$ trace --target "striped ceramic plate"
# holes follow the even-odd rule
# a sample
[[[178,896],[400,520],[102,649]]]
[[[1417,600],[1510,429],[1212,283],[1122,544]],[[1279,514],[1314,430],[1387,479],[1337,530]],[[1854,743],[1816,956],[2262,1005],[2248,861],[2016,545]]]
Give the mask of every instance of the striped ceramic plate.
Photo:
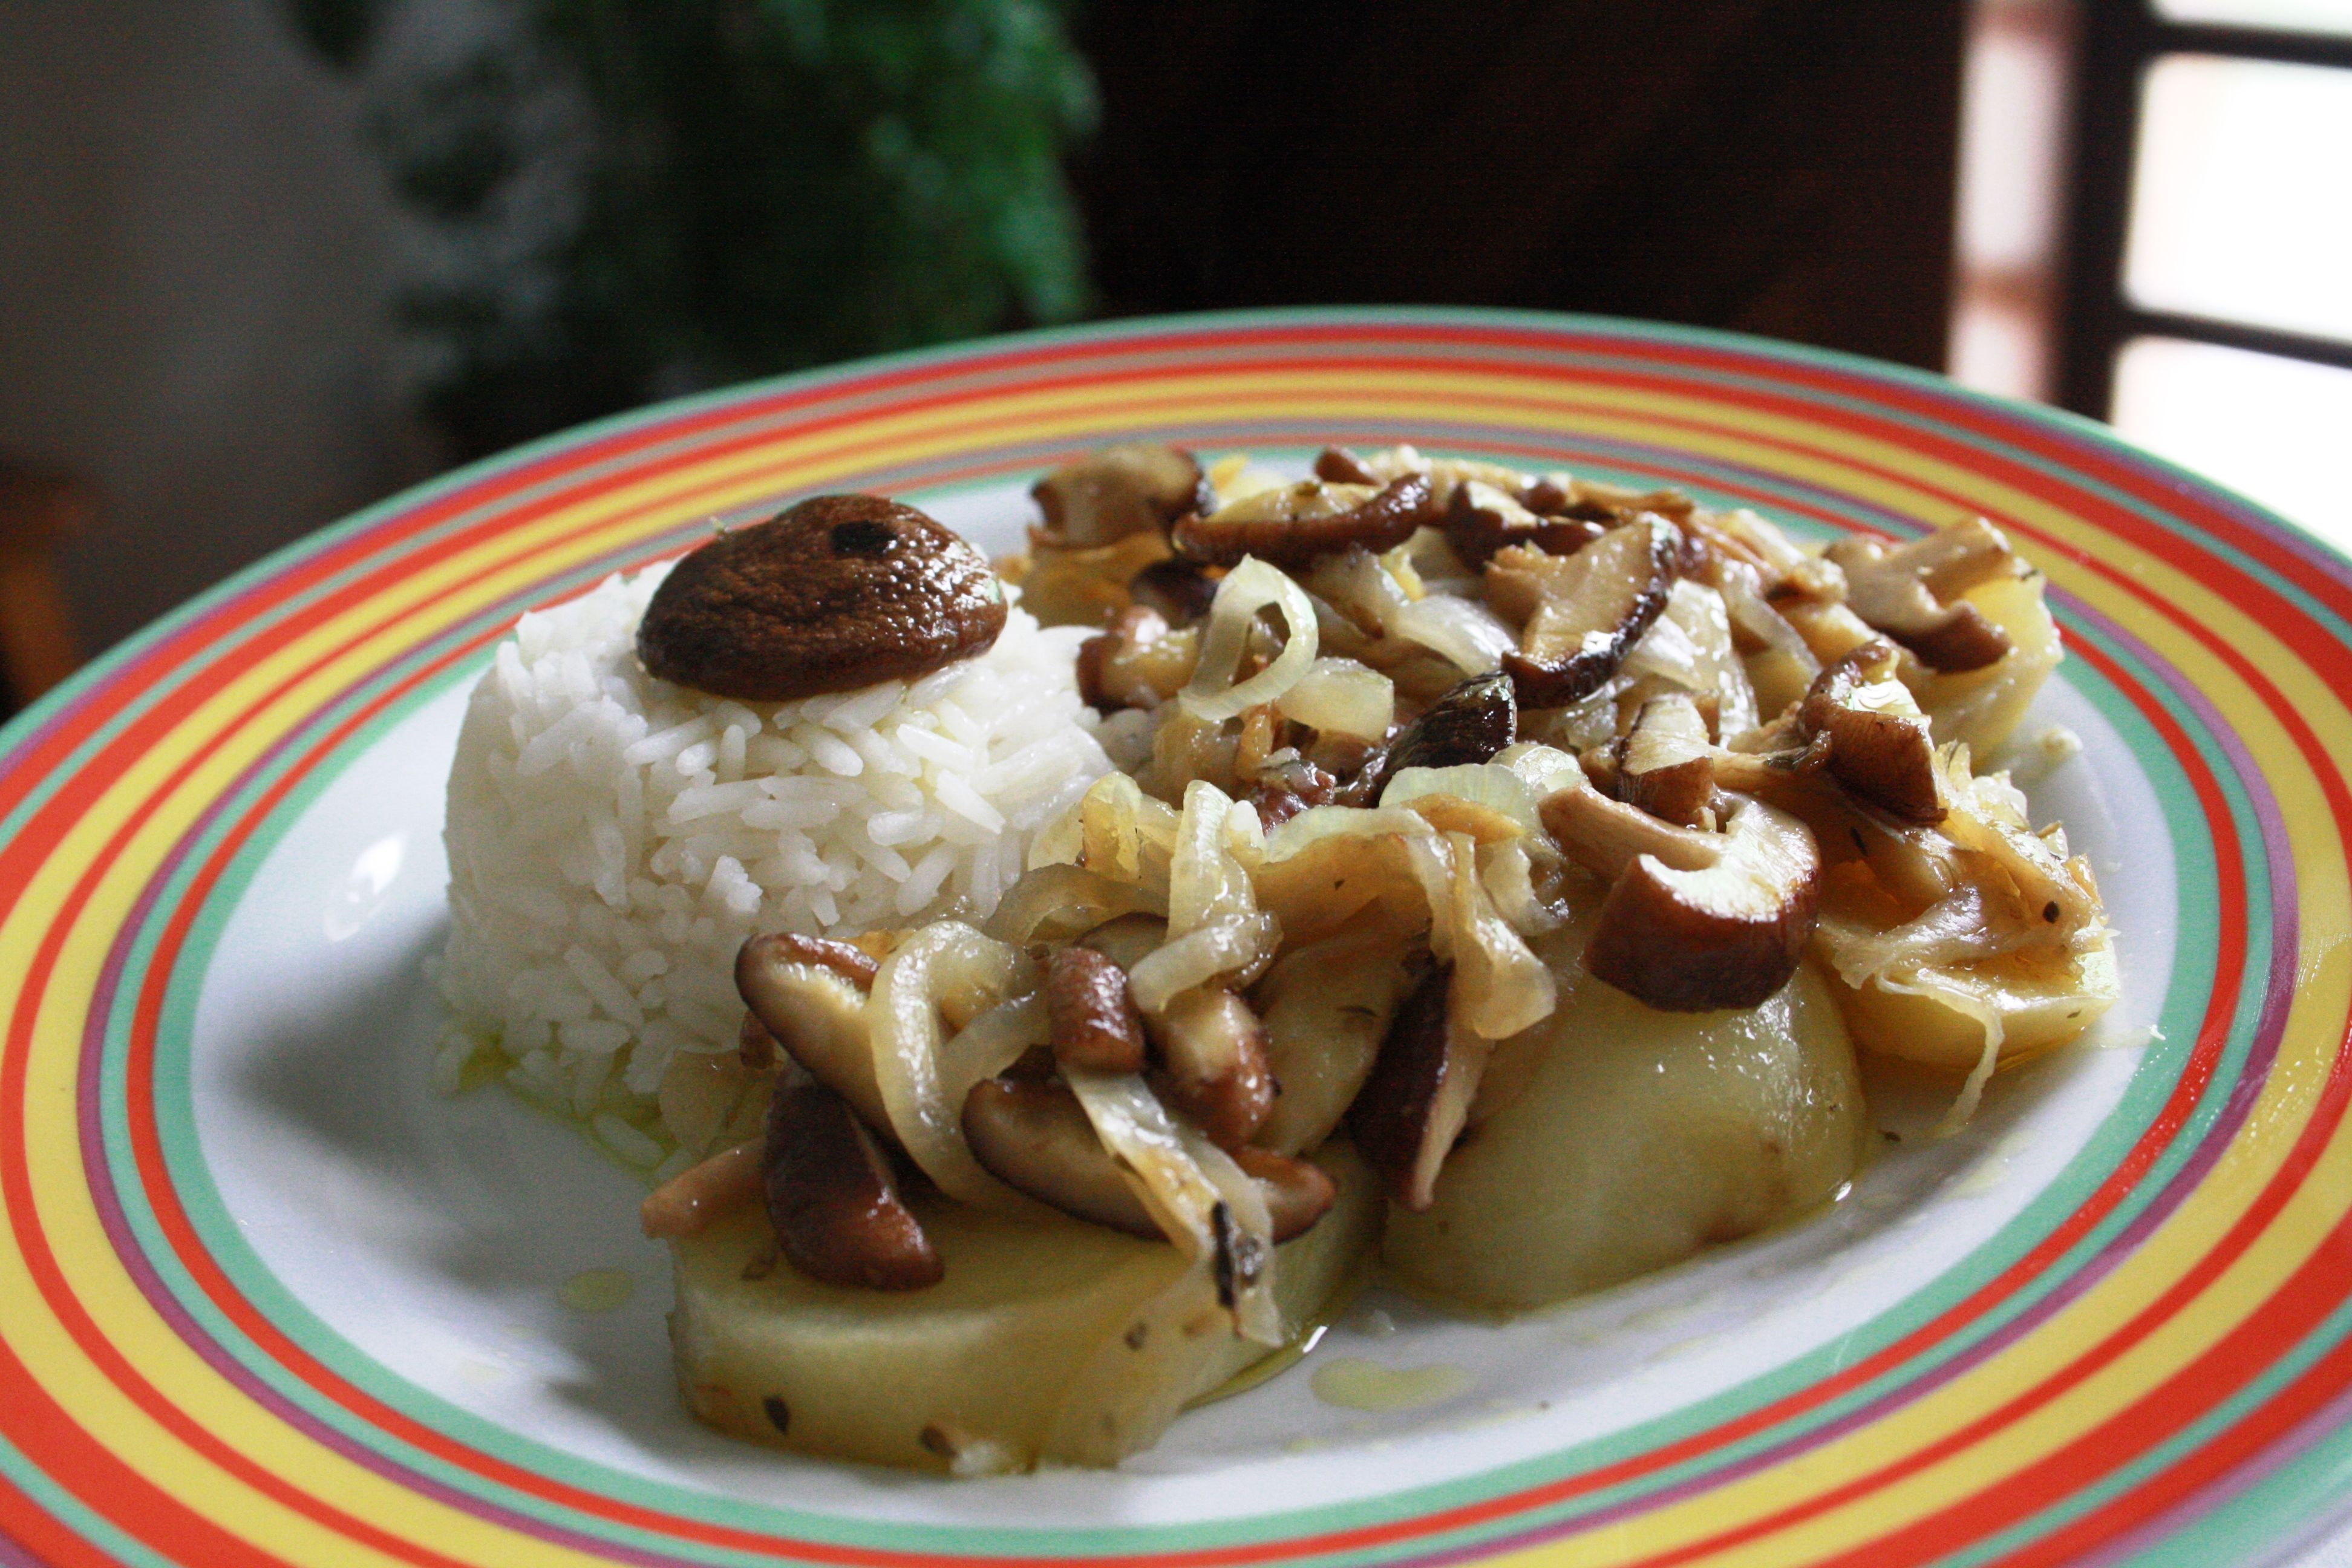
[[[1744,341],[1562,318],[1383,310],[1203,318],[1006,340],[739,389],[589,427],[408,493],[272,560],[156,627],[7,731],[0,791],[0,1563],[500,1564],[1056,1560],[1416,1562],[1513,1555],[1585,1564],[2248,1562],[2289,1550],[2328,1515],[2352,1450],[2352,1151],[2345,1131],[2352,962],[2346,778],[2352,568],[2284,525],[2074,421],[1962,395],[1929,377]],[[1292,1373],[1190,1415],[1128,1469],[951,1484],[735,1448],[682,1416],[667,1384],[661,1256],[633,1234],[631,1177],[495,1091],[442,1101],[426,1086],[436,1019],[419,970],[440,929],[439,788],[467,687],[515,614],[801,492],[873,488],[908,497],[997,547],[1016,537],[1026,479],[1076,449],[1136,434],[1301,461],[1323,441],[1393,442],[1686,489],[1812,530],[1909,531],[1982,511],[2046,567],[2071,656],[2025,733],[2071,730],[2083,749],[2030,748],[2020,766],[2095,860],[2120,928],[2127,1000],[2091,1045],[2006,1081],[1964,1135],[1896,1140],[1831,1213],[1634,1286],[1509,1324],[1464,1322],[1370,1296]],[[1914,1090],[1878,1104],[1888,1127],[1927,1126],[1936,1108]]]

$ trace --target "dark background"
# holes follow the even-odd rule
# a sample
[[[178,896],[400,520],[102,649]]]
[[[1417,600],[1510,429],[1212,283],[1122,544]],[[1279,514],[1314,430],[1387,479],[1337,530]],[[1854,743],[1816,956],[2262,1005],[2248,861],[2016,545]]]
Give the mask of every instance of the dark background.
[[[1441,303],[1595,311],[1740,330],[1936,367],[1943,363],[1949,308],[1963,12],[1959,0],[1573,0],[1369,5],[1307,0],[1105,0],[1073,10],[1070,35],[1095,76],[1099,118],[1067,157],[1098,316],[1301,303]],[[396,320],[401,284],[430,241],[387,178],[366,92],[289,26],[287,0],[11,0],[0,19],[0,463],[75,476],[87,500],[57,540],[0,541],[0,601],[27,573],[58,583],[84,652],[105,646],[274,547],[443,468],[464,452],[419,406],[415,345]],[[460,28],[509,0],[406,0],[407,11]]]
[[[1949,292],[1963,12],[1954,0],[1710,0],[1369,6],[1320,0],[1156,0],[1097,8],[1079,32],[1102,87],[1104,124],[1076,169],[1104,310],[1115,314],[1279,304],[1430,302],[1586,310],[1741,330],[1940,368]]]

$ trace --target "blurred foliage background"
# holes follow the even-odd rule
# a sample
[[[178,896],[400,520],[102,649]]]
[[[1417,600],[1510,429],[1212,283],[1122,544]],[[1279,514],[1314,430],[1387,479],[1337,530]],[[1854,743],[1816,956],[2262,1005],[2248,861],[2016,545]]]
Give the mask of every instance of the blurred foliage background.
[[[839,359],[1076,317],[1089,304],[1081,224],[1064,174],[1065,158],[1095,126],[1095,85],[1056,0],[476,0],[463,25],[420,42],[399,26],[405,0],[287,0],[289,23],[320,58],[365,86],[371,139],[421,234],[402,293],[404,321],[421,350],[424,406],[457,457],[470,457],[652,399]]]

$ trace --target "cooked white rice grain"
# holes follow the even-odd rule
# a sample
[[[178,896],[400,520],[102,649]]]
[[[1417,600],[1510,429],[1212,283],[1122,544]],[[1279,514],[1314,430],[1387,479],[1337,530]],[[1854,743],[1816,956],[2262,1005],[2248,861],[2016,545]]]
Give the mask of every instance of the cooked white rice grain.
[[[448,788],[451,931],[436,976],[465,1036],[511,1061],[506,1079],[529,1097],[591,1121],[622,1157],[648,1166],[670,1152],[644,1142],[653,1095],[677,1052],[731,1050],[741,1013],[730,979],[736,949],[756,930],[840,936],[957,913],[983,919],[1024,863],[1029,840],[1111,766],[1075,686],[1073,661],[1081,629],[1043,630],[1017,606],[988,655],[921,679],[775,705],[745,704],[689,690],[646,676],[635,657],[635,629],[664,566],[521,619],[472,695]],[[437,1076],[454,1083],[471,1053],[445,1047]]]

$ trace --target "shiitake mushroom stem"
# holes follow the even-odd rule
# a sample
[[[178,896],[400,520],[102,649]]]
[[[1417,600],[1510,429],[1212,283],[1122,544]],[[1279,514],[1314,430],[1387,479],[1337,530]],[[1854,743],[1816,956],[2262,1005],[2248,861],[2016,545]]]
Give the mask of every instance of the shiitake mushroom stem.
[[[977,1161],[1005,1184],[1073,1217],[1145,1238],[1159,1239],[1163,1235],[1114,1157],[1103,1145],[1076,1095],[1062,1081],[1001,1077],[978,1082],[968,1094],[961,1113],[961,1130]],[[1274,1241],[1284,1242],[1309,1229],[1336,1201],[1337,1186],[1318,1166],[1269,1151],[1244,1147],[1231,1152],[1244,1173],[1260,1183],[1268,1208]]]
[[[1245,1143],[1272,1111],[1276,1088],[1266,1066],[1264,1027],[1245,1001],[1230,992],[1210,984],[1180,993],[1158,1014],[1145,1018],[1146,1030],[1161,1063],[1152,1078],[1161,1098],[1188,1117],[1213,1142],[1230,1151]]]
[[[1053,1054],[1057,1064],[1066,1068],[1117,1073],[1136,1073],[1145,1066],[1146,1049],[1142,1021],[1132,1001],[1125,971],[1104,953],[1084,946],[1071,946],[1056,950],[1047,961],[1045,987]]]

